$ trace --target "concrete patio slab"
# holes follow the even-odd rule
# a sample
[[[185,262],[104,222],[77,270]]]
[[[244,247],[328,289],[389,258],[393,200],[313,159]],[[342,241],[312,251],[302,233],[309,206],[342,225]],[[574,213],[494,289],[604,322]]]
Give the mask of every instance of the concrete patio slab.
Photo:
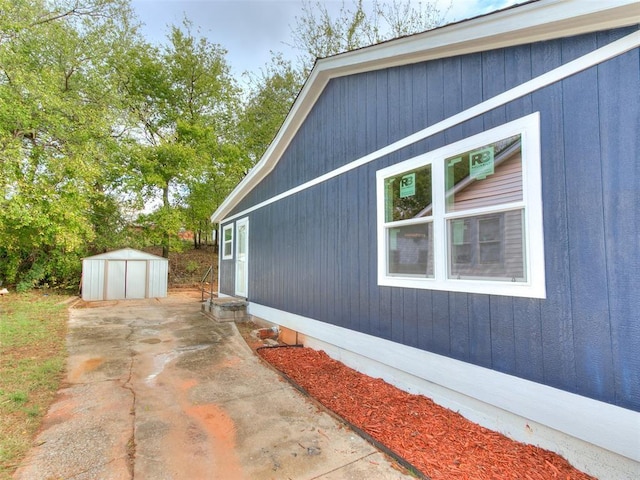
[[[233,322],[214,322],[201,313],[200,303],[191,298],[171,297],[164,299],[94,303],[91,308],[72,309],[69,322],[67,379],[46,417],[32,450],[15,474],[18,480],[68,479],[79,480],[102,479],[226,479],[320,479],[327,480],[373,478],[385,480],[408,479],[387,457],[304,396],[258,359],[245,343]]]

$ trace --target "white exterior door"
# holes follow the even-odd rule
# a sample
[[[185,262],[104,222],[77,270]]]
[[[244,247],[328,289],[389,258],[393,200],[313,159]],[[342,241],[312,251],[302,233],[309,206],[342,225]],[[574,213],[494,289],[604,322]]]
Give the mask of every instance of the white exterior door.
[[[249,224],[248,218],[244,218],[236,221],[236,250],[235,273],[235,292],[236,296],[244,297],[248,297],[248,246]]]
[[[118,300],[126,298],[125,282],[126,268],[126,260],[110,260],[106,262],[106,276],[107,280],[105,300]]]
[[[146,297],[147,269],[147,261],[130,261],[127,261],[126,270],[126,299],[142,299]]]

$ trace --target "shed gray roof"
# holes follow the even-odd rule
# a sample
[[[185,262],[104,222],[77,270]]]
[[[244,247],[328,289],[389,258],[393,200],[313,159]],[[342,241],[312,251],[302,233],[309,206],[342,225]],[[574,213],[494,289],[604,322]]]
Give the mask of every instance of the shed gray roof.
[[[116,250],[85,258],[85,260],[158,260],[169,261],[162,257],[151,254],[130,248],[123,248],[125,249]]]

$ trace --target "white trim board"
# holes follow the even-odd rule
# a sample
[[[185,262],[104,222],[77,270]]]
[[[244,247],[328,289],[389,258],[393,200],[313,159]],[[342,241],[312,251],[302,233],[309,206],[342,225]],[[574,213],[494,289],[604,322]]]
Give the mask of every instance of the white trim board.
[[[274,163],[266,172],[261,170],[266,167],[262,159],[227,198],[211,217],[213,222],[230,221],[245,215],[324,182],[376,160],[412,144],[432,136],[480,115],[603,62],[620,55],[640,46],[640,31],[636,31],[628,35],[515,87],[419,131],[358,159],[259,203],[228,217],[224,217],[239,200],[240,192],[254,187],[275,165]]]
[[[293,330],[341,350],[355,354],[368,361],[373,361],[405,373],[436,386],[444,388],[475,401],[501,409],[491,414],[496,417],[491,420],[490,416],[472,419],[493,429],[500,424],[500,410],[532,421],[599,447],[636,462],[640,462],[640,413],[485,368],[326,323],[259,304],[250,303],[248,309],[249,314]],[[442,402],[446,395],[437,402],[462,412],[465,401]],[[364,372],[374,376],[380,372]],[[537,442],[533,437],[529,443]]]

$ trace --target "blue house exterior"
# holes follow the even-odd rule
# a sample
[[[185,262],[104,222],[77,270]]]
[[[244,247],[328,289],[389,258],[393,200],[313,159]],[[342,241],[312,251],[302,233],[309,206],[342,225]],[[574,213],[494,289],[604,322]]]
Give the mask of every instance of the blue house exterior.
[[[211,217],[221,227],[219,293],[248,299],[250,314],[296,332],[305,345],[322,350],[354,368],[430,398],[476,422],[520,440],[559,452],[577,467],[601,478],[640,478],[640,3],[626,0],[599,2],[541,0],[448,26],[318,61],[277,137],[257,165]]]

